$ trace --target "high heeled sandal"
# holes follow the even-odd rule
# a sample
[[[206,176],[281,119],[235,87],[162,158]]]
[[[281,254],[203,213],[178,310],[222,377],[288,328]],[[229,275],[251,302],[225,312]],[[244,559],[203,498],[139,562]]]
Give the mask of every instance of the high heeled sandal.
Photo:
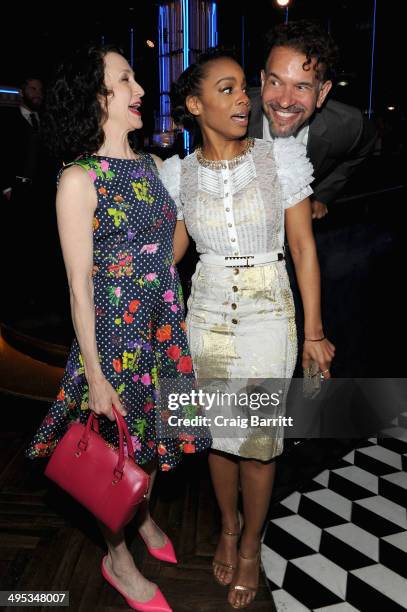
[[[259,580],[256,587],[252,587],[245,585],[237,584],[229,587],[229,592],[236,591],[247,593],[253,593],[253,598],[245,605],[236,605],[230,604],[233,608],[238,609],[242,609],[248,607],[254,600],[257,594],[259,586]],[[245,557],[239,550],[239,557],[245,560],[250,561],[254,561],[258,562],[258,568],[260,574],[260,549],[257,554],[253,557]]]
[[[214,558],[212,562],[213,572],[214,577],[217,583],[223,586],[227,586],[231,583],[233,573],[237,566],[227,563],[224,561]],[[222,534],[234,537],[240,538],[242,532],[243,526],[243,518],[240,512],[238,514],[239,530],[238,532],[234,532],[230,530],[222,529]],[[228,574],[231,574],[231,578],[230,581],[223,581],[216,576],[215,571],[216,567],[220,567],[228,570]]]

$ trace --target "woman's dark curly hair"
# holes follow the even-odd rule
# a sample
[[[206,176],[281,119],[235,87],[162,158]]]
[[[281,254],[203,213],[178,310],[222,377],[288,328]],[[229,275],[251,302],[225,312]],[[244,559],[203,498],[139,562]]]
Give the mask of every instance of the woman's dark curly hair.
[[[195,142],[200,139],[200,130],[196,118],[189,111],[186,105],[186,101],[189,96],[199,96],[201,93],[201,84],[207,74],[209,63],[221,59],[227,58],[237,62],[232,51],[215,48],[211,48],[199,56],[196,62],[190,65],[171,86],[170,96],[171,102],[171,115],[175,123],[182,126],[193,134]]]
[[[298,20],[276,26],[267,34],[266,41],[266,67],[269,55],[274,47],[288,47],[297,51],[305,55],[307,59],[303,66],[304,70],[307,70],[313,60],[316,60],[316,74],[318,79],[323,82],[334,77],[336,67],[338,59],[338,48],[329,33],[324,30],[322,26],[318,22],[310,20]]]
[[[104,141],[104,133],[102,129],[105,114],[100,103],[100,97],[106,98],[109,92],[105,86],[104,75],[105,66],[104,59],[107,53],[112,52],[123,53],[120,49],[113,45],[92,45],[77,50],[69,59],[59,66],[55,79],[48,91],[46,100],[43,124],[44,138],[48,146],[58,159],[69,161],[84,153],[94,153],[100,148]]]

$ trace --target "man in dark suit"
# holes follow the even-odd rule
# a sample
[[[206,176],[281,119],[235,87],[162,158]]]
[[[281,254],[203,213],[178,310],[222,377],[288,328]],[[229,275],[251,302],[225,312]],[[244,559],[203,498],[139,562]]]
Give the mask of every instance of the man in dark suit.
[[[262,75],[262,91],[252,94],[252,109],[249,131],[250,136],[267,139],[292,136],[307,146],[307,153],[314,167],[313,200],[313,218],[323,218],[327,213],[329,204],[336,200],[352,174],[373,150],[376,138],[376,131],[365,119],[358,109],[333,100],[325,101],[332,86],[332,75],[336,61],[337,49],[331,37],[317,24],[310,21],[303,20],[274,27],[268,38],[269,53]]]
[[[336,346],[337,350],[332,369],[334,376],[354,376],[363,375],[362,337],[359,323],[363,292],[356,289],[363,284],[367,268],[366,263],[358,263],[360,258],[348,251],[343,255],[348,230],[342,228],[326,229],[318,220],[327,215],[329,205],[334,203],[354,172],[373,150],[376,139],[376,131],[357,108],[327,98],[332,86],[332,79],[337,57],[337,48],[331,37],[316,22],[302,20],[276,26],[268,37],[269,51],[266,63],[261,75],[262,91],[252,94],[252,110],[249,128],[249,135],[268,140],[293,136],[307,148],[307,153],[314,167],[312,210],[315,234],[320,262],[322,290],[321,302],[325,333]],[[292,263],[288,252],[287,265],[296,304],[299,347],[303,340],[302,308]],[[300,375],[301,366],[298,362],[296,376]]]
[[[21,85],[19,106],[3,109],[0,114],[0,130],[2,146],[2,162],[0,166],[0,192],[2,196],[2,217],[4,226],[8,232],[18,235],[18,241],[13,249],[12,258],[7,242],[3,241],[1,254],[3,261],[7,261],[7,285],[9,289],[9,299],[2,306],[2,317],[8,321],[18,317],[20,309],[25,315],[35,309],[40,310],[40,301],[45,300],[44,293],[39,280],[41,275],[23,272],[29,270],[28,262],[35,255],[36,266],[44,266],[47,258],[47,268],[55,260],[58,246],[54,246],[51,253],[49,248],[56,235],[56,229],[54,208],[55,176],[56,176],[54,163],[45,151],[41,135],[41,113],[43,101],[43,82],[32,75],[25,79]]]
[[[29,77],[23,81],[21,88],[20,106],[3,111],[1,119],[1,133],[3,145],[3,153],[4,159],[0,171],[0,185],[3,196],[9,201],[13,200],[17,191],[28,191],[36,178],[40,161],[40,138],[39,134],[40,120],[40,115],[43,99],[43,88],[41,80]]]
[[[376,139],[376,130],[363,116],[359,109],[328,98],[338,54],[336,45],[328,33],[314,21],[301,20],[278,25],[269,33],[267,60],[261,74],[262,88],[250,93],[252,101],[249,135],[268,140],[293,136],[306,147],[308,156],[314,167],[312,206],[315,234],[321,270],[321,303],[325,334],[337,346],[331,372],[335,378],[364,376],[366,363],[365,342],[366,329],[363,312],[366,296],[367,259],[360,252],[368,250],[369,245],[358,243],[359,234],[345,227],[327,227],[326,222],[318,221],[328,214],[329,206],[337,200],[352,175],[373,151]],[[339,453],[346,442],[332,439],[313,441],[320,425],[323,433],[319,402],[309,402],[307,408],[308,432],[298,434],[312,437],[307,442],[294,447],[298,463],[308,464],[310,460],[323,466],[323,460],[336,448]],[[287,266],[295,302],[299,350],[304,340],[302,305],[290,255],[287,251]],[[351,413],[354,407],[348,396],[350,385],[345,385],[343,400],[335,403]],[[302,376],[301,349],[294,377]],[[291,478],[281,469],[281,483]],[[328,435],[336,435],[332,429]],[[327,408],[333,410],[328,401]],[[301,388],[294,387],[301,394]]]

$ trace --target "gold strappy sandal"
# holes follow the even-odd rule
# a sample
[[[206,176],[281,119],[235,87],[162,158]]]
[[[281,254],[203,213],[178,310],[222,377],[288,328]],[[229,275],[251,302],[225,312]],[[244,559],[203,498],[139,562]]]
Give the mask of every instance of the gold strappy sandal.
[[[223,586],[228,586],[232,580],[234,570],[236,569],[236,566],[214,558],[212,562],[213,572],[214,577],[217,583]],[[235,532],[229,530],[223,529],[222,534],[234,537],[240,538],[243,526],[243,518],[239,511],[238,515],[239,531]],[[230,574],[230,581],[226,582],[221,580],[216,576],[215,571],[217,566],[228,570],[228,574]]]
[[[236,605],[230,604],[233,608],[238,609],[242,609],[248,607],[254,600],[257,594],[258,588],[258,583],[256,587],[252,587],[238,584],[230,587],[229,592],[236,591],[247,593],[253,593],[253,597],[248,604],[244,605]],[[253,557],[247,557],[241,554],[239,550],[239,557],[245,560],[250,561],[254,561],[258,562],[259,568],[259,574],[260,572],[260,551]]]

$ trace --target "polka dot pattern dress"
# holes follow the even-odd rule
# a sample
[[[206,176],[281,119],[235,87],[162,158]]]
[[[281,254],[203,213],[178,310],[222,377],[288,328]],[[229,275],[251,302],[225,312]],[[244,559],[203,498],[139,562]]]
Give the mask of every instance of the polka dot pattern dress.
[[[176,220],[176,205],[158,178],[154,160],[143,153],[137,160],[131,160],[94,156],[73,162],[86,170],[94,182],[98,201],[93,223],[94,265],[93,271],[96,339],[103,374],[116,390],[127,412],[126,420],[132,439],[137,463],[142,465],[157,456],[159,468],[165,471],[174,468],[184,453],[200,452],[210,446],[210,436],[206,430],[197,428],[179,431],[176,435],[160,437],[169,427],[160,427],[160,420],[168,420],[168,411],[159,406],[160,379],[176,379],[174,384],[192,387],[194,378],[191,358],[186,338],[182,292],[176,268],[173,264],[173,236]],[[39,428],[26,453],[31,459],[50,455],[72,421],[86,422],[89,415],[88,397],[89,393],[78,343],[75,339],[70,353],[58,396]],[[116,425],[105,417],[100,417],[100,432],[109,444],[118,445]]]

